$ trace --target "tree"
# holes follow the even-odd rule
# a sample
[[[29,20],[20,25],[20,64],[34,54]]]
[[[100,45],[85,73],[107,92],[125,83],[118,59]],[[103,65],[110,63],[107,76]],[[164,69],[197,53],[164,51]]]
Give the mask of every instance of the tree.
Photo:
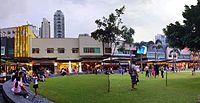
[[[155,55],[155,63],[157,60],[157,53],[159,49],[163,48],[162,43],[159,39],[155,41],[156,42],[150,41],[148,43],[148,47],[152,47],[150,48],[154,49]]]
[[[129,69],[131,69],[132,61],[132,53],[133,55],[131,48],[133,44],[134,41],[133,36],[135,32],[134,29],[130,28],[125,27],[127,26],[122,26],[121,31],[122,29],[122,36],[120,36],[124,39],[124,43],[122,44],[128,44],[129,45],[129,49],[130,53],[129,51],[130,55],[130,65]]]
[[[97,25],[97,27],[98,29],[91,33],[91,37],[95,39],[95,40],[99,40],[100,42],[107,43],[112,45],[114,43],[119,39],[120,39],[121,35],[121,31],[120,28],[119,28],[122,23],[121,15],[124,14],[125,6],[121,7],[123,8],[117,9],[114,11],[117,13],[111,13],[108,18],[104,17],[101,19],[96,20],[95,22]]]
[[[115,50],[117,44],[118,45],[118,40],[124,39],[125,41],[126,42],[131,44],[133,41],[132,35],[134,34],[134,29],[130,28],[128,28],[124,25],[125,26],[121,26],[123,22],[122,23],[121,15],[123,15],[124,14],[125,6],[124,6],[119,9],[117,9],[116,8],[115,13],[111,13],[107,18],[105,17],[104,17],[101,19],[96,20],[95,22],[97,25],[97,29],[93,32],[91,33],[91,37],[95,39],[96,40],[98,40],[103,43],[103,53],[104,51],[104,43],[108,43],[111,47],[113,43],[115,45],[114,49]],[[108,76],[108,92],[110,92],[110,84],[109,73]],[[114,53],[116,51],[113,51],[113,54],[112,53],[110,57],[111,61],[111,65],[112,63],[112,56]]]
[[[135,45],[137,49],[142,50],[140,49],[144,46],[147,46],[147,43],[143,41],[139,42],[141,43],[137,42],[133,44]],[[142,58],[142,53],[140,53],[140,59],[141,71],[143,69]]]
[[[170,47],[175,48],[184,49],[185,47],[189,48],[192,52],[195,52],[192,54],[197,54],[198,51],[199,53],[200,47],[200,13],[200,1],[198,0],[198,1],[197,5],[193,5],[189,6],[187,5],[185,6],[185,10],[182,14],[183,18],[184,16],[183,24],[181,24],[177,21],[176,20],[175,24],[171,23],[168,25],[163,30],[167,38]]]

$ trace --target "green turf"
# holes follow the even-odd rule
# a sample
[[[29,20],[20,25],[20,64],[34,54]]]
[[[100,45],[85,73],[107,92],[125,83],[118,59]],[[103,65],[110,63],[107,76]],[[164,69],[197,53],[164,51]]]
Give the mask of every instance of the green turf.
[[[111,84],[111,92],[107,93],[107,75],[83,75],[63,77],[59,77],[48,79],[47,81],[39,83],[39,90],[40,94],[58,103],[194,103],[200,94],[200,72],[195,76],[191,76],[191,71],[186,73],[168,73],[168,78],[169,76],[167,88],[165,84],[165,79],[157,78],[145,78],[143,74],[140,74],[140,81],[137,87],[138,89],[135,91],[130,91],[130,78],[128,74],[123,75],[115,74],[110,76]]]

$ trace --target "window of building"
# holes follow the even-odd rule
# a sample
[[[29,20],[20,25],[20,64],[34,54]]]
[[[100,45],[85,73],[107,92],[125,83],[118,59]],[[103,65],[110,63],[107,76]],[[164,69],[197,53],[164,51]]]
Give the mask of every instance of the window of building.
[[[65,53],[65,49],[63,48],[58,48],[58,53]]]
[[[79,48],[72,48],[72,53],[78,53],[79,52]]]
[[[100,48],[94,48],[94,53],[100,53]]]
[[[47,48],[47,53],[54,53],[54,48]]]
[[[110,48],[105,48],[105,53],[111,53],[112,49]]]
[[[13,34],[15,34],[15,31],[12,31]]]
[[[100,48],[83,48],[83,52],[86,53],[100,53]]]
[[[32,48],[32,53],[34,54],[38,54],[39,52],[39,48]]]
[[[123,54],[130,54],[130,50],[124,50]]]

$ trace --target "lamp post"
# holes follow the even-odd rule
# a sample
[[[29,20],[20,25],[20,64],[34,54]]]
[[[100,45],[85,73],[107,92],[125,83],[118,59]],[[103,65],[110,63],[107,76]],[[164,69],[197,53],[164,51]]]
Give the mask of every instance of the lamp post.
[[[174,51],[174,49],[171,55],[170,53],[171,57],[172,55],[173,67],[173,71],[174,73],[176,68],[175,59],[176,55]]]
[[[173,60],[173,67],[175,71],[176,68],[176,60],[177,54],[180,55],[180,51],[178,49],[174,48],[172,49],[174,50],[170,51],[170,55],[172,56]]]

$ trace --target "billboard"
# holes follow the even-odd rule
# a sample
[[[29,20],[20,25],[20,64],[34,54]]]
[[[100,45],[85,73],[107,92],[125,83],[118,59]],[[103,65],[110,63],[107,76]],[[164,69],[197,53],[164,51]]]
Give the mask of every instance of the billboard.
[[[147,52],[147,47],[146,46],[142,46],[142,47],[137,49],[137,54],[146,54]]]

